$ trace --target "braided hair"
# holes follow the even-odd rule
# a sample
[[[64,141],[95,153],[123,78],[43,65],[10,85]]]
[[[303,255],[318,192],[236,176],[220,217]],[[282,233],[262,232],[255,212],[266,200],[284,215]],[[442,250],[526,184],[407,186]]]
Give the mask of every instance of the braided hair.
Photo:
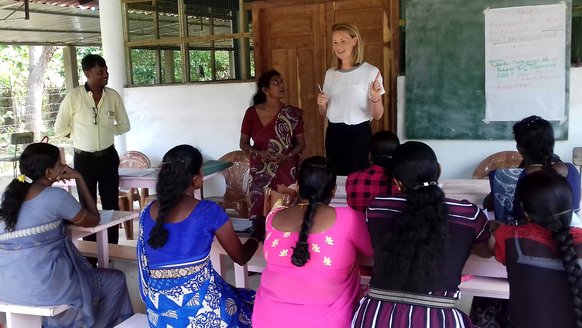
[[[380,131],[372,135],[369,147],[371,163],[380,166],[384,168],[384,173],[388,179],[386,194],[392,194],[392,175],[391,170],[393,154],[400,143],[399,138],[392,131]]]
[[[291,261],[293,265],[300,267],[304,266],[310,260],[310,255],[307,240],[312,224],[317,205],[321,203],[330,203],[332,196],[332,192],[336,185],[336,173],[329,160],[320,156],[314,156],[304,160],[301,165],[298,174],[298,178],[299,196],[303,199],[308,199],[309,203],[305,213],[299,234],[299,238],[293,250]]]
[[[202,162],[202,156],[199,150],[192,146],[183,144],[175,147],[171,149],[164,155],[156,186],[157,197],[159,204],[159,209],[156,224],[150,233],[147,242],[152,248],[159,248],[165,245],[169,236],[169,231],[164,225],[169,212],[177,205],[185,191],[191,186],[193,177],[200,173]]]
[[[572,217],[572,210],[571,206],[573,195],[572,190],[567,180],[550,168],[544,168],[543,170],[530,173],[518,181],[516,191],[522,202],[524,211],[529,219],[535,223],[551,231],[554,239],[562,256],[562,261],[567,275],[573,302],[573,309],[577,327],[582,328],[582,270],[578,263],[578,255],[574,247],[572,235],[570,231],[570,225]]]
[[[31,182],[21,181],[17,179],[13,179],[8,185],[3,195],[0,207],[0,221],[5,221],[5,231],[8,232],[14,231],[17,221],[18,215],[27,193],[33,183],[38,180],[44,177],[47,169],[55,167],[60,158],[60,153],[58,147],[47,143],[32,143],[26,147],[20,156],[19,161],[19,168],[21,173],[33,181]]]
[[[524,159],[527,164],[540,164],[544,166],[550,166],[552,163],[555,140],[553,127],[551,125],[548,121],[538,116],[532,115],[514,124],[513,128],[513,132],[517,146]]]
[[[421,142],[409,141],[399,146],[396,150],[393,157],[393,172],[394,178],[401,182],[404,188],[407,207],[394,220],[394,226],[387,234],[381,248],[384,252],[378,255],[389,270],[388,284],[390,289],[403,291],[425,293],[431,291],[434,285],[441,280],[443,273],[446,243],[448,239],[448,210],[444,202],[444,194],[437,183],[440,173],[440,167],[434,152],[429,146]]]

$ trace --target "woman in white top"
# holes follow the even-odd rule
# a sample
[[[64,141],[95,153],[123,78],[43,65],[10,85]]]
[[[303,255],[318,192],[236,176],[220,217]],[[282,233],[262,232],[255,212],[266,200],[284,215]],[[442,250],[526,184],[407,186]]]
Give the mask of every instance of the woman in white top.
[[[319,113],[329,120],[326,135],[326,156],[333,161],[338,170],[338,175],[347,175],[352,172],[369,167],[368,153],[369,141],[372,133],[370,121],[380,119],[384,111],[382,96],[385,92],[380,71],[377,67],[363,61],[364,51],[364,43],[357,28],[350,24],[340,23],[334,25],[332,29],[333,49],[337,59],[336,66],[328,69],[326,73],[322,92],[318,96]]]

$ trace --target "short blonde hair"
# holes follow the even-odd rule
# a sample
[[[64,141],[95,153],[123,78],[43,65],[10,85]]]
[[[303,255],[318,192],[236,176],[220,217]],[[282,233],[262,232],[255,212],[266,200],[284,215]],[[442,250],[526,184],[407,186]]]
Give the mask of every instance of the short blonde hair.
[[[346,23],[335,23],[332,28],[332,33],[338,31],[344,31],[348,33],[352,38],[357,38],[357,43],[352,52],[353,65],[356,66],[363,62],[364,58],[364,41],[361,36],[358,30],[354,25]],[[336,62],[336,66],[339,70],[341,67],[341,61],[336,55],[335,58]]]

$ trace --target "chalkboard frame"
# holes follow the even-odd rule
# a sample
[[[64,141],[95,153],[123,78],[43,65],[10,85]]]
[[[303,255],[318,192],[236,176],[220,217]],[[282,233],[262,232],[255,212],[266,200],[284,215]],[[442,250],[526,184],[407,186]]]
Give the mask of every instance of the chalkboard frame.
[[[488,9],[532,5],[543,5],[561,3],[554,0],[494,0],[490,1],[442,0],[407,0],[406,5],[406,49],[405,110],[406,138],[415,139],[513,140],[512,127],[515,122],[483,122],[485,115],[485,54],[484,17],[483,10]],[[569,117],[570,46],[572,2],[567,0],[565,70],[565,91],[566,116]],[[554,127],[556,139],[563,140],[568,139],[568,120],[562,122],[551,122]]]

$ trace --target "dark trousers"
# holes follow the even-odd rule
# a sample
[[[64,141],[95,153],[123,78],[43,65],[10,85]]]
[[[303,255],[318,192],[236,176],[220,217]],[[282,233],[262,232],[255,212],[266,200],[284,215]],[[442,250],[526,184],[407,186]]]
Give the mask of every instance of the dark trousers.
[[[337,175],[346,176],[353,172],[370,167],[369,156],[369,143],[372,133],[370,121],[354,125],[350,125],[342,123],[333,123],[329,122],[327,127],[325,143],[326,149],[326,157],[330,159],[334,164],[337,170]]]
[[[94,200],[96,200],[97,192],[98,187],[103,210],[119,210],[118,202],[119,188],[119,173],[118,175],[119,159],[118,154],[114,147],[111,146],[98,155],[101,156],[96,156],[91,153],[74,153],[74,167],[83,177]],[[119,228],[116,226],[108,228],[108,237],[109,243],[117,244],[119,237]],[[95,241],[97,236],[91,235],[83,238],[84,240]],[[82,205],[85,206],[84,202],[80,194],[79,197]]]

